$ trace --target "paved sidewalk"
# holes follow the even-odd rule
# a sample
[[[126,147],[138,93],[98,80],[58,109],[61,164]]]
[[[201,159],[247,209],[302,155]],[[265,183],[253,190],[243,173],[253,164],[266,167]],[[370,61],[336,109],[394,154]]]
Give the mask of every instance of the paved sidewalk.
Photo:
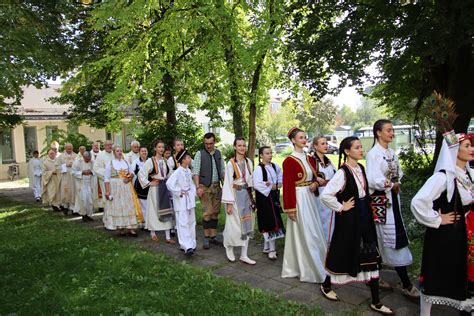
[[[304,283],[295,278],[287,279],[280,278],[283,253],[283,249],[279,249],[279,256],[277,261],[271,261],[261,252],[262,246],[255,241],[251,241],[249,247],[249,256],[258,262],[254,267],[238,262],[231,263],[226,258],[224,248],[211,245],[211,250],[202,250],[202,229],[198,226],[198,244],[197,251],[193,257],[187,259],[177,246],[164,243],[164,236],[160,234],[160,240],[157,242],[150,240],[148,232],[140,231],[138,238],[128,237],[119,237],[116,232],[107,231],[102,228],[101,214],[95,214],[95,222],[85,223],[78,216],[69,216],[65,219],[93,229],[97,229],[116,237],[138,245],[147,249],[165,254],[172,257],[181,262],[211,270],[217,276],[229,278],[239,283],[245,283],[250,286],[271,292],[280,297],[305,304],[318,306],[328,315],[380,315],[371,311],[368,306],[370,302],[370,290],[365,284],[356,284],[334,287],[340,299],[340,302],[331,302],[325,299],[320,293],[318,284]],[[381,291],[381,298],[384,303],[395,311],[396,315],[419,315],[419,309],[418,302],[409,300],[402,296],[400,290],[396,288],[392,291]],[[18,201],[35,203],[29,188],[21,181],[13,182],[0,182],[0,195]],[[433,306],[432,315],[459,315],[457,311],[445,307]],[[398,284],[398,278],[394,270],[383,270],[382,277],[392,285]],[[238,259],[239,248],[235,252]]]

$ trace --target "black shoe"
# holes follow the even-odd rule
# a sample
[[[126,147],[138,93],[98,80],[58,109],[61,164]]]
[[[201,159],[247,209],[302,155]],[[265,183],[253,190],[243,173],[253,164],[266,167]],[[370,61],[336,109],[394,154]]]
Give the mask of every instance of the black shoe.
[[[176,235],[176,230],[175,229],[171,229],[170,232],[171,237],[175,237]]]
[[[82,216],[82,221],[84,222],[88,222],[87,216]]]
[[[98,212],[104,212],[104,208],[98,208]]]
[[[86,216],[87,221],[94,221],[94,219],[92,217],[88,216]]]
[[[40,198],[36,198],[36,202],[39,202],[37,203],[41,202],[41,199]]]
[[[194,254],[194,250],[190,248],[191,249],[187,249],[185,252],[185,255],[188,256],[192,256]]]
[[[205,237],[203,241],[203,249],[207,250],[208,249],[210,248],[210,239],[206,237]]]
[[[63,213],[66,217],[68,214],[69,210],[66,208],[62,208]]]
[[[52,206],[53,212],[57,212],[61,210],[57,207],[55,206],[54,206]]]
[[[222,241],[221,243],[216,237],[211,237],[210,239],[210,243],[213,243],[211,244],[220,246],[222,245]]]

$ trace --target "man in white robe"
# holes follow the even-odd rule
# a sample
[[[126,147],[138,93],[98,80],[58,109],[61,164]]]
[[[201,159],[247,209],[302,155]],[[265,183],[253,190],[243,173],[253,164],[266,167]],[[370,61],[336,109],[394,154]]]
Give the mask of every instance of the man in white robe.
[[[60,201],[60,193],[59,189],[60,181],[60,171],[57,163],[56,152],[52,147],[48,152],[48,156],[46,158],[42,163],[42,200],[44,204],[48,204],[52,207],[53,211],[59,211]]]
[[[128,164],[130,166],[132,165],[134,161],[140,157],[139,150],[140,152],[140,143],[137,141],[135,140],[131,142],[131,150],[129,153],[125,154],[124,158],[125,160]]]
[[[72,165],[77,156],[73,151],[73,145],[67,142],[64,146],[64,152],[57,158],[57,162],[60,167],[61,173],[60,191],[61,193],[61,207],[65,215],[67,215],[69,211],[73,212],[75,199],[75,188],[74,179],[71,172]]]
[[[33,158],[30,159],[28,163],[28,170],[29,186],[33,191],[36,202],[41,202],[41,193],[42,195],[41,189],[42,167],[42,161],[39,157],[39,152],[34,150],[33,154]]]
[[[74,212],[81,214],[83,222],[93,221],[92,217],[94,208],[94,197],[97,197],[97,179],[93,172],[93,163],[89,152],[85,151],[82,155],[82,158],[75,161],[72,167],[72,173],[76,180],[76,192]]]
[[[99,201],[99,211],[103,210],[103,206],[105,205],[105,186],[104,181],[105,169],[106,165],[110,164],[113,159],[112,144],[113,146],[112,140],[107,140],[104,144],[104,150],[100,152],[97,156],[96,160],[94,161],[93,170],[98,179],[100,191],[101,201]]]
[[[94,142],[92,145],[92,149],[90,153],[91,155],[91,161],[95,161],[97,158],[97,157],[100,152],[100,143],[98,142]]]

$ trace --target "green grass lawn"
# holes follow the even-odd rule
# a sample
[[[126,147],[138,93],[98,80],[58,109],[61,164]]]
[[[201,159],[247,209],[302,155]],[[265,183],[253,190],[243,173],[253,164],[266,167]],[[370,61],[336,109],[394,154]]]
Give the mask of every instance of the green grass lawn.
[[[117,239],[98,231],[65,220],[33,205],[9,201],[2,199],[0,216],[0,314],[80,314],[95,315],[100,314],[147,315],[170,314],[199,315],[212,314],[216,315],[231,314],[322,314],[318,310],[277,298],[273,295],[260,290],[237,284],[227,279],[216,277],[208,270],[197,268]]]

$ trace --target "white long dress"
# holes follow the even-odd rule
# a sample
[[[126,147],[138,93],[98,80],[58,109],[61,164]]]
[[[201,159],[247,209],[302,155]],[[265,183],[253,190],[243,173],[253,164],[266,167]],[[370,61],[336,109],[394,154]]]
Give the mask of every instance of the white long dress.
[[[154,168],[152,159],[155,159],[155,157],[150,157],[145,163],[138,173],[138,178],[142,188],[150,187],[148,192],[145,222],[145,229],[152,231],[159,231],[168,230],[174,227],[174,221],[163,222],[159,220],[158,211],[158,186],[150,186],[150,182],[148,179]],[[151,176],[153,179],[166,180],[169,176],[168,168],[166,168],[166,162],[163,158],[155,162],[158,167],[157,173]]]
[[[112,201],[106,199],[104,217],[104,223],[106,228],[110,230],[121,229],[132,229],[136,228],[138,223],[136,213],[133,188],[130,183],[124,183],[123,180],[124,175],[131,172],[130,167],[124,159],[118,160],[114,159],[105,167],[104,182],[106,183],[110,183],[110,194],[113,198]]]
[[[327,242],[329,243],[331,237],[334,230],[334,216],[335,212],[331,209],[326,206],[321,202],[320,197],[324,191],[325,186],[319,186],[318,191],[319,189],[319,195],[316,199],[318,204],[318,206],[321,222],[325,236]],[[324,179],[328,181],[332,179],[336,171],[336,169],[330,160],[326,165],[325,163],[317,160],[318,164],[318,171],[324,175]]]
[[[296,187],[296,198],[297,220],[293,221],[289,219],[287,220],[285,245],[282,269],[282,277],[286,278],[299,277],[300,281],[314,283],[322,283],[325,279],[327,274],[324,267],[324,263],[327,250],[327,244],[322,225],[316,195],[310,191],[309,186]],[[314,176],[311,168],[304,153],[293,152],[292,155],[300,160],[306,171],[306,177],[305,181],[312,181]],[[283,178],[287,171],[283,169]]]
[[[366,159],[367,180],[368,180],[370,195],[375,191],[384,191],[388,200],[386,222],[385,224],[375,222],[376,226],[379,249],[383,262],[388,265],[393,267],[397,267],[410,265],[413,261],[412,255],[408,246],[398,249],[395,248],[396,244],[395,219],[392,204],[393,206],[391,187],[385,187],[385,183],[388,177],[397,177],[399,183],[403,176],[403,173],[397,157],[392,149],[384,149],[377,141],[374,146],[368,153]],[[402,211],[399,195],[397,195],[400,208],[400,216]]]
[[[176,213],[176,224],[179,244],[181,249],[186,250],[196,248],[196,227],[195,208],[196,188],[192,178],[191,171],[187,168],[180,166],[169,178],[166,184],[169,190],[173,195],[173,206]]]
[[[234,167],[230,161],[227,163],[225,173],[224,184],[222,190],[222,203],[227,204],[233,204],[233,211],[230,215],[226,213],[226,218],[225,227],[223,233],[223,241],[224,247],[233,247],[246,246],[248,243],[248,237],[243,236],[242,224],[239,209],[247,206],[238,204],[237,191],[233,186],[246,186],[250,188],[253,186],[252,175],[250,172],[253,168],[251,161],[246,157],[246,163],[244,167],[244,172],[239,168],[234,171]],[[251,212],[250,217],[252,231],[255,220],[254,212]],[[234,172],[238,173],[234,180]]]

